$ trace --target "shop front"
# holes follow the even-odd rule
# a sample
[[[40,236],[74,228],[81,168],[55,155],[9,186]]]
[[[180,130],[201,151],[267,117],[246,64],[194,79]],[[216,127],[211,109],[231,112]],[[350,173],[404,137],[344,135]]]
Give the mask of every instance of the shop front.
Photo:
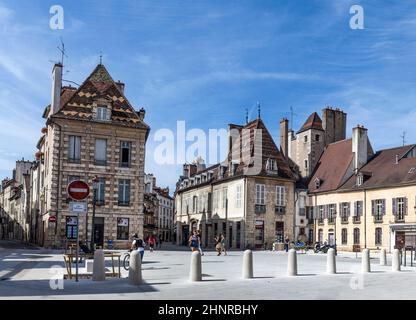
[[[405,223],[407,224],[394,224],[390,225],[391,236],[390,243],[390,249],[392,252],[395,248],[402,249],[406,247],[411,247],[416,248],[416,224],[411,224]]]

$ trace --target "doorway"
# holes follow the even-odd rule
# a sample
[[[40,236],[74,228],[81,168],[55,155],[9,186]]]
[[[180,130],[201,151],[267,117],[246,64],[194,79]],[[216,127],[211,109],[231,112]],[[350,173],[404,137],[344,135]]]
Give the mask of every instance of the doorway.
[[[255,225],[255,247],[256,249],[260,249],[263,248],[264,244],[264,221],[258,220],[256,220]]]
[[[94,243],[98,248],[98,246],[102,248],[103,248],[104,242],[104,218],[100,217],[95,217],[94,220]]]

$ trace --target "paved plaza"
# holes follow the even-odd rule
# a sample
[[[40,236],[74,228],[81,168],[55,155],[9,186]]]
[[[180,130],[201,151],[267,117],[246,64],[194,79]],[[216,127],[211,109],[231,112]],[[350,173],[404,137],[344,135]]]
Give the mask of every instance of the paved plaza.
[[[339,253],[337,257],[337,275],[325,275],[326,255],[310,253],[297,255],[299,276],[291,277],[286,276],[287,264],[287,254],[283,252],[255,251],[253,255],[254,263],[254,279],[246,280],[241,279],[243,252],[233,251],[226,256],[218,256],[212,251],[206,252],[202,259],[203,282],[192,283],[188,280],[191,255],[189,251],[173,246],[153,252],[146,251],[142,268],[145,283],[137,287],[130,285],[127,278],[128,272],[123,270],[122,278],[109,278],[102,282],[82,279],[77,283],[73,280],[63,280],[63,289],[59,289],[57,282],[51,280],[62,276],[64,265],[61,252],[27,247],[22,248],[11,243],[0,242],[0,299],[136,299],[140,300],[185,299],[193,300],[216,299],[391,299],[416,299],[416,267],[402,267],[402,272],[391,272],[391,256],[388,256],[388,266],[380,266],[376,252],[371,254],[371,267],[373,271],[369,274],[361,274],[361,258],[353,253]]]

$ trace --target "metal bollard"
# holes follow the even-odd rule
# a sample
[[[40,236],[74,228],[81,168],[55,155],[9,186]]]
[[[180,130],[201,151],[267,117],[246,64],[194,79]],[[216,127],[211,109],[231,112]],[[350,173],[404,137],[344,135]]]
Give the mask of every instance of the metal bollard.
[[[370,253],[368,249],[363,249],[362,252],[362,271],[363,273],[367,273],[371,272],[370,261]]]
[[[253,255],[251,250],[247,250],[244,252],[243,259],[243,263],[242,278],[244,279],[248,279],[253,278]]]
[[[336,274],[336,263],[335,250],[332,248],[330,248],[327,253],[327,273],[330,274]]]
[[[134,285],[138,285],[142,283],[142,278],[141,261],[141,257],[140,252],[137,251],[137,250],[133,250],[130,256],[129,267],[129,280],[130,284]]]
[[[400,253],[399,249],[394,249],[393,253],[392,262],[392,271],[397,272],[401,270],[400,259]]]
[[[386,266],[387,264],[386,249],[381,249],[380,252],[380,265],[382,266]]]
[[[105,279],[105,259],[104,255],[103,250],[96,250],[94,254],[93,271],[92,280],[95,281],[104,281]]]
[[[201,255],[199,251],[194,251],[196,252],[192,252],[191,256],[190,275],[190,281],[194,282],[197,281],[202,281],[202,266]]]
[[[291,249],[289,250],[288,259],[288,268],[287,272],[288,276],[297,276],[297,254],[295,249]]]

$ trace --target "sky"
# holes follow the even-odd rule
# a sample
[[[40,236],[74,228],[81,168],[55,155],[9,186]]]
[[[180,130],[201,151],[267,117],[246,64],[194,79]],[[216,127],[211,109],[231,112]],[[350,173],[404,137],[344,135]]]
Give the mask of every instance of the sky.
[[[351,136],[352,127],[360,123],[366,127],[374,150],[401,145],[404,131],[407,144],[416,143],[416,69],[416,3],[412,0],[393,1],[305,0],[251,0],[206,1],[176,0],[118,0],[66,1],[0,0],[0,178],[9,177],[17,159],[33,159],[44,122],[42,115],[44,109],[50,102],[52,65],[61,58],[58,48],[62,37],[66,48],[64,79],[81,84],[99,62],[99,55],[103,54],[103,62],[115,80],[120,80],[126,84],[125,95],[137,110],[146,108],[146,122],[151,128],[146,150],[146,172],[156,174],[158,185],[173,188],[181,172],[181,163],[159,166],[154,157],[155,148],[161,143],[154,140],[155,133],[164,128],[176,131],[177,121],[185,121],[186,129],[198,128],[203,130],[227,128],[229,123],[244,124],[246,107],[251,120],[257,116],[257,101],[261,106],[261,117],[277,143],[279,139],[279,121],[284,117],[291,119],[290,106],[294,111],[292,128],[298,129],[311,112],[320,112],[326,106],[339,107],[348,114],[347,136]],[[361,5],[364,11],[364,29],[350,29],[350,7],[355,4]],[[64,10],[64,30],[50,29],[51,5],[60,5]]]

